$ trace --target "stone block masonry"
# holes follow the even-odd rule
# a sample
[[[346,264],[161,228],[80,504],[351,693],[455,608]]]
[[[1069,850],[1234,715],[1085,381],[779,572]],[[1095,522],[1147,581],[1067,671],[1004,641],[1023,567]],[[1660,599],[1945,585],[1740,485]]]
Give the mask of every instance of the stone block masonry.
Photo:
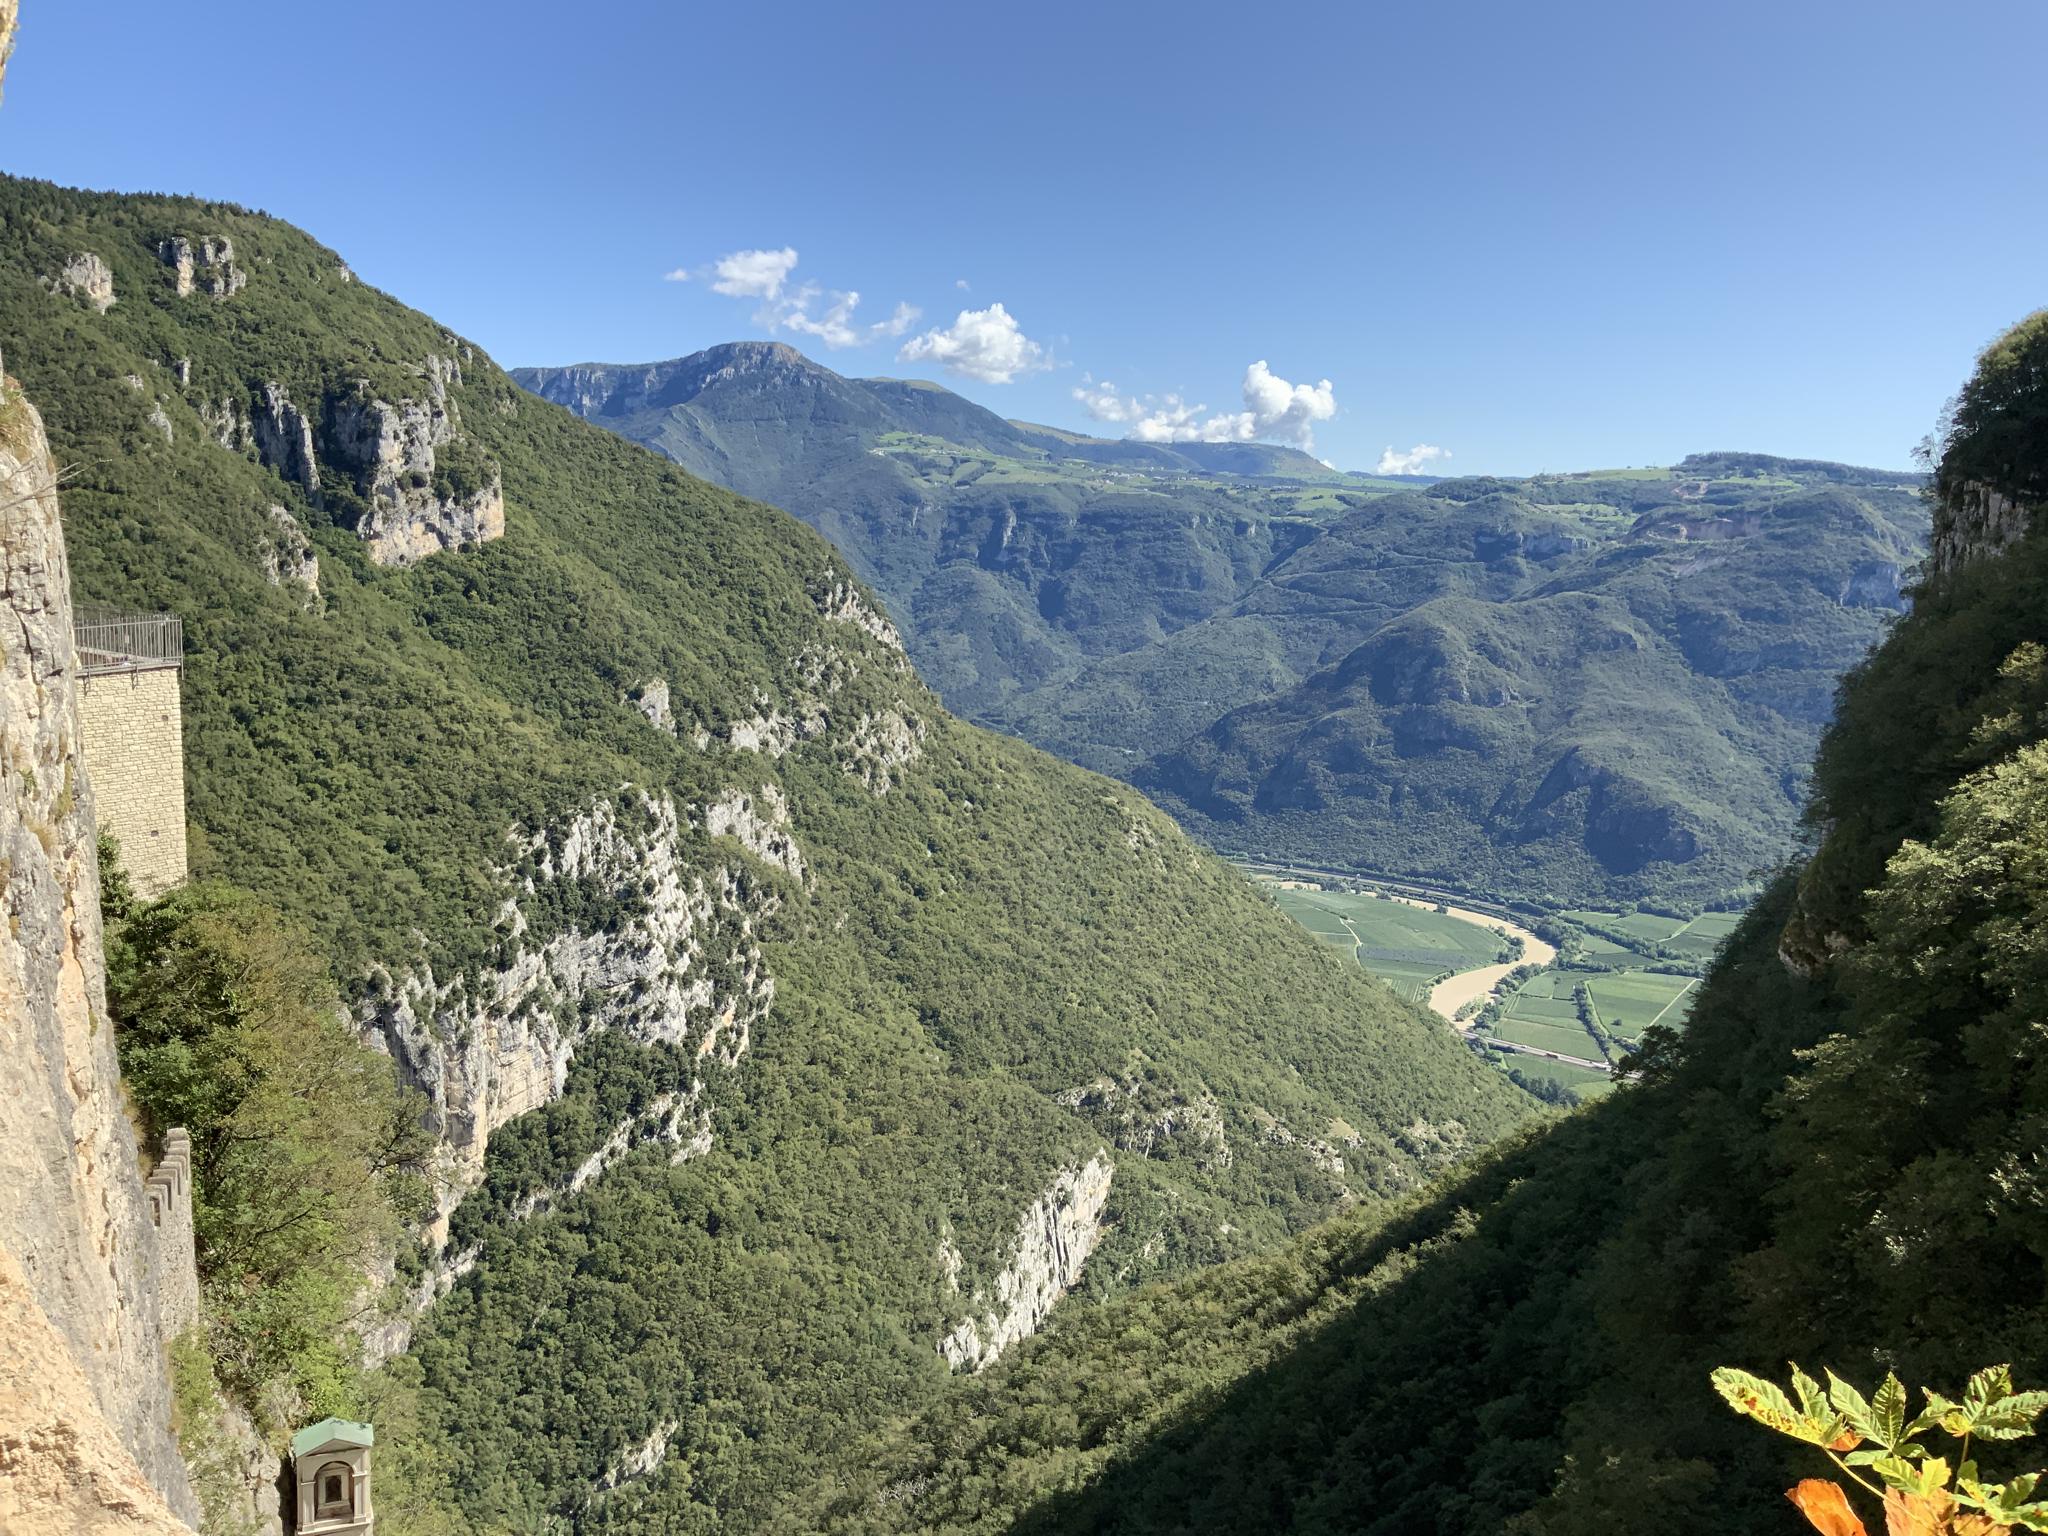
[[[118,838],[122,862],[139,896],[152,899],[183,881],[188,873],[179,666],[158,664],[101,672],[88,669],[80,688],[84,758],[100,828]]]
[[[157,1286],[166,1334],[176,1337],[201,1321],[192,1206],[190,1137],[184,1128],[171,1128],[165,1133],[163,1155],[146,1179],[145,1192],[150,1217],[157,1234]]]

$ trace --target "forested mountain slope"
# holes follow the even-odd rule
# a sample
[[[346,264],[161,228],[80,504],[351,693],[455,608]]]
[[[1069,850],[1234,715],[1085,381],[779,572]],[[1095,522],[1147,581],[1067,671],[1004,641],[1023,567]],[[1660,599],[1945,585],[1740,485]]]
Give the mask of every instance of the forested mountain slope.
[[[311,927],[363,1025],[427,1101],[441,1187],[382,1344],[403,1344],[413,1304],[445,1291],[413,1341],[429,1439],[446,1437],[449,1496],[481,1525],[756,1529],[870,1428],[939,1394],[952,1369],[993,1359],[1070,1287],[1098,1296],[1273,1243],[1336,1210],[1393,1196],[1520,1121],[1530,1103],[1436,1023],[1326,953],[1131,791],[951,718],[913,674],[892,631],[826,543],[784,514],[704,483],[524,392],[466,342],[355,280],[338,256],[288,226],[230,205],[0,181],[0,304],[7,358],[41,405],[65,476],[64,505],[77,597],[183,617],[186,778],[200,859]]]
[[[1291,449],[1108,442],[1006,421],[936,386],[841,377],[777,343],[737,343],[664,364],[518,370],[522,384],[709,477],[790,508],[829,536],[887,601],[924,676],[959,711],[1147,789],[1189,826],[1225,849],[1350,865],[1534,900],[1715,899],[1790,852],[1809,761],[1836,681],[1904,605],[1899,584],[1925,548],[1916,476],[1744,454],[1698,454],[1674,469],[1415,484],[1338,474]]]
[[[1850,676],[1815,770],[1816,856],[1778,879],[1719,956],[1682,1037],[1654,1031],[1634,1082],[1415,1200],[1395,1219],[1339,1220],[1275,1257],[1245,1261],[1069,1318],[886,1447],[870,1480],[837,1494],[827,1525],[838,1531],[1565,1533],[1620,1531],[1751,1533],[1804,1528],[1779,1491],[1813,1469],[1793,1446],[1729,1415],[1707,1382],[1717,1365],[1781,1374],[1785,1359],[1871,1381],[1886,1369],[1954,1396],[1979,1365],[2007,1361],[2024,1381],[2048,1375],[2048,1203],[2040,1160],[2048,1105],[2038,1034],[2048,1000],[2039,935],[2048,916],[2048,443],[2048,312],[1994,345],[1960,399],[1941,458],[1933,574],[1887,643]],[[2039,1464],[2037,1444],[1981,1445],[1989,1477]]]

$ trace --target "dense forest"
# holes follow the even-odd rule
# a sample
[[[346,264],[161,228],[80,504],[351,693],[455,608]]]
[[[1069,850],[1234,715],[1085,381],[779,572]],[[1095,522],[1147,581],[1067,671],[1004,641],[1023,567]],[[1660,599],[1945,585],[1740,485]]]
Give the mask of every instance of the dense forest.
[[[1762,1435],[1721,1409],[1708,1375],[1724,1364],[1778,1377],[1787,1358],[1872,1381],[1888,1369],[1954,1397],[1980,1364],[2008,1360],[2023,1381],[2048,1372],[2048,1226],[2039,1156],[2048,1106],[2038,1027],[2048,1003],[2038,938],[2048,907],[2048,537],[2033,526],[2001,553],[1971,522],[1969,487],[2031,492],[2048,463],[2048,314],[2033,316],[1988,350],[1938,440],[1936,538],[1943,560],[1892,637],[1849,677],[1814,773],[1814,857],[1783,871],[1721,952],[1682,1037],[1661,1031],[1612,1097],[1505,1146],[1384,1218],[1341,1219],[1287,1248],[1066,1317],[1002,1366],[879,1447],[873,1475],[830,1499],[834,1530],[1404,1532],[1758,1531],[1796,1528],[1779,1490],[1813,1470],[1792,1443]],[[1982,1446],[1988,1473],[2038,1464],[2025,1443]]]
[[[1042,1299],[1078,1305],[1277,1244],[1330,1215],[1396,1200],[1541,1109],[1433,1019],[1327,953],[1133,791],[951,718],[925,689],[840,557],[795,519],[706,484],[520,390],[472,346],[357,280],[335,252],[259,213],[193,199],[93,195],[0,180],[0,306],[10,318],[6,363],[44,415],[58,457],[77,600],[179,614],[196,887],[119,928],[115,1004],[147,1126],[194,1125],[213,1381],[273,1437],[320,1411],[376,1416],[382,1528],[764,1528],[892,1418],[940,1400],[956,1376],[940,1345],[966,1329],[992,1352],[1038,1319],[1005,1299],[1031,1261],[1062,1264]],[[340,1008],[385,1056],[320,1025],[318,1054],[359,1110],[330,1178],[337,1222],[293,1231],[351,1256],[403,1218],[391,1283],[351,1325],[413,1352],[367,1375],[345,1335],[273,1324],[354,1309],[336,1270],[286,1243],[244,1252],[248,1213],[278,1195],[234,1138],[305,1154],[303,1077],[275,1043]],[[394,518],[454,519],[502,486],[503,536],[479,518],[423,560],[373,560]],[[395,1133],[407,1112],[438,1140],[422,1160]],[[1033,1235],[1038,1210],[1068,1224],[1063,1254]],[[246,997],[220,978],[264,977]]]

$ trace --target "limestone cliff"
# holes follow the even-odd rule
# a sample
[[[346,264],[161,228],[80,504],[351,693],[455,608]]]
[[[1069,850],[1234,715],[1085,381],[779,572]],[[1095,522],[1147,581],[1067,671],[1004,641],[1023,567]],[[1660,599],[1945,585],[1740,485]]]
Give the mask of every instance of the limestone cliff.
[[[938,1348],[952,1366],[979,1371],[995,1361],[1011,1345],[1033,1334],[1051,1309],[1079,1279],[1083,1266],[1103,1236],[1102,1216],[1115,1167],[1104,1152],[1098,1152],[1084,1165],[1062,1171],[1020,1218],[1009,1263],[997,1277],[990,1292],[977,1290],[972,1302],[977,1310],[943,1338]],[[956,1286],[961,1259],[948,1240],[939,1258],[949,1284]]]
[[[497,925],[508,950],[494,970],[449,977],[395,963],[375,971],[358,1022],[427,1101],[427,1127],[437,1137],[438,1208],[426,1236],[435,1253],[431,1268],[394,1310],[364,1329],[367,1353],[378,1361],[404,1348],[416,1318],[476,1261],[474,1253],[443,1251],[454,1209],[481,1180],[491,1132],[560,1096],[577,1049],[599,1030],[684,1047],[708,1073],[740,1068],[754,1029],[772,1008],[777,988],[760,948],[761,925],[810,874],[787,796],[752,764],[744,779],[698,805],[627,785],[556,826],[511,829],[498,876],[505,894]],[[869,716],[834,716],[827,705],[866,665],[908,670],[893,630],[846,589],[821,580],[810,594],[821,616],[850,624],[883,646],[821,644],[798,653],[775,695],[763,694],[761,721],[735,724],[722,744],[700,729],[694,744],[778,757],[793,751],[817,753],[879,794],[916,765],[924,726],[899,717],[906,744],[877,768]],[[625,1120],[565,1185],[522,1197],[514,1214],[531,1216],[592,1180],[628,1151],[657,1142],[678,1162],[710,1150],[717,1132],[698,1080],[685,1092],[659,1098]],[[1028,1258],[984,1327],[988,1357],[1043,1316],[1041,1265]],[[656,679],[619,703],[671,731],[664,683]],[[1074,1228],[1051,1271],[1056,1300],[1094,1244]],[[533,915],[554,909],[607,913],[604,923],[538,932]],[[1090,1222],[1100,1209],[1083,1190],[1077,1204]]]
[[[0,1246],[19,1294],[9,1302],[18,1314],[38,1313],[102,1423],[78,1419],[74,1451],[102,1467],[108,1445],[123,1449],[173,1512],[191,1516],[197,1509],[170,1428],[171,1402],[165,1354],[174,1324],[160,1297],[186,1294],[190,1249],[187,1226],[182,1249],[153,1223],[132,1130],[125,1115],[106,1001],[91,790],[84,773],[68,572],[52,461],[39,417],[9,382],[0,411],[0,716],[0,876],[8,920],[0,939],[0,1121]],[[56,1399],[16,1394],[7,1398],[5,1433],[48,1447],[32,1418]],[[99,1475],[81,1464],[79,1474],[93,1488]],[[0,1329],[12,1347],[22,1334]]]
[[[496,464],[478,463],[459,479],[450,470],[463,464],[449,452],[462,442],[448,385],[461,379],[459,363],[430,355],[426,371],[430,388],[427,398],[379,399],[365,383],[329,404],[325,437],[331,456],[351,473],[369,509],[356,529],[379,564],[408,565],[439,551],[473,546],[504,534],[503,480]]]
[[[2029,528],[2034,509],[1991,485],[1970,480],[1936,502],[1928,567],[1931,573],[1949,572],[1968,562],[2002,553]]]
[[[68,1341],[58,1333],[37,1303],[15,1258],[0,1251],[0,1427],[0,1531],[19,1536],[186,1536],[189,1526],[173,1514],[159,1488],[147,1477],[101,1411],[97,1392],[85,1377]]]

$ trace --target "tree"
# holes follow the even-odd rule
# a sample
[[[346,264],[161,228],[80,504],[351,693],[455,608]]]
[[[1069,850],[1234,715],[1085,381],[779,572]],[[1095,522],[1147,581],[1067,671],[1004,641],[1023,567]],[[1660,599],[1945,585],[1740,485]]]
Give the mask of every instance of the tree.
[[[216,1363],[224,1383],[249,1402],[267,1382],[288,1377],[309,1406],[324,1410],[338,1401],[349,1369],[339,1338],[345,1312],[380,1251],[396,1237],[398,1210],[420,1200],[410,1170],[425,1144],[389,1058],[362,1045],[346,1021],[331,979],[307,937],[249,894],[219,883],[185,887],[133,912],[110,949],[109,996],[125,1078],[152,1140],[181,1125],[193,1138],[195,1241]]]

